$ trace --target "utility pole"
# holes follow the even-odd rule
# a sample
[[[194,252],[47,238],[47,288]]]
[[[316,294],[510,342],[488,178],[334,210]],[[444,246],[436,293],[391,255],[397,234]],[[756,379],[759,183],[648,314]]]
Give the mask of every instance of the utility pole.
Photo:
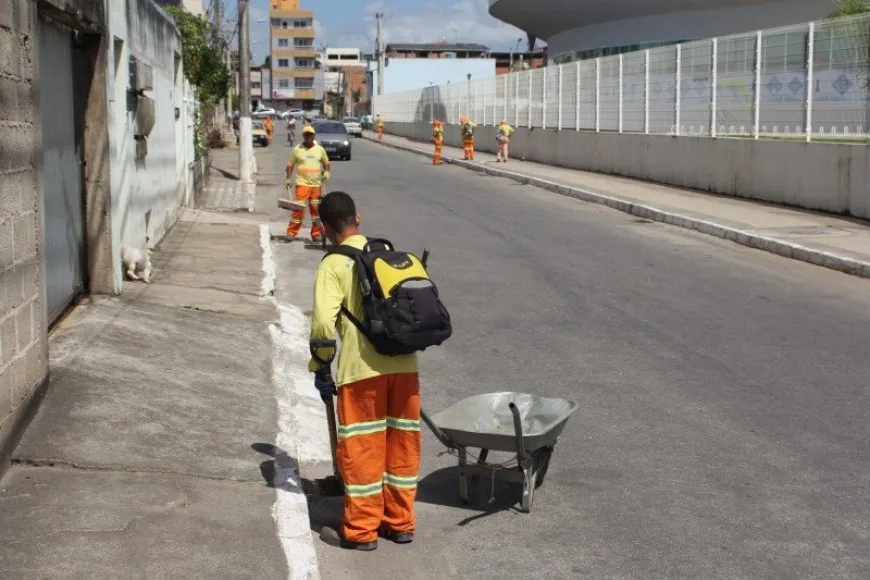
[[[377,26],[376,43],[376,50],[377,64],[378,78],[377,95],[382,95],[383,91],[385,58],[382,37],[382,29],[383,13],[378,12],[376,15]]]
[[[239,18],[239,84],[240,88],[239,109],[239,152],[240,182],[245,183],[252,183],[253,152],[250,83],[250,57],[248,11],[248,0],[238,0]]]
[[[214,12],[214,21],[212,39],[212,44],[219,52],[221,56],[221,60],[225,61],[227,52],[224,38],[223,21],[223,0],[213,0]],[[217,125],[221,130],[224,128],[227,117],[227,108],[230,100],[227,94],[225,95],[222,103],[218,103],[214,113],[215,121]]]

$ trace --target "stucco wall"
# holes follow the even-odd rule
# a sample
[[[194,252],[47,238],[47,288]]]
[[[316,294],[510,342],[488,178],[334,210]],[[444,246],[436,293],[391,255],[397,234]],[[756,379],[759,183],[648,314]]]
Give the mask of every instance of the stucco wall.
[[[524,155],[527,160],[578,169],[619,175],[688,188],[870,219],[870,147],[862,145],[792,142],[763,140],[585,132],[519,128],[511,140],[511,156]],[[388,133],[427,142],[432,138],[429,124],[388,122],[386,128]],[[495,127],[478,125],[475,138],[476,149],[495,153]],[[458,147],[462,144],[457,125],[445,126],[445,144]]]
[[[121,247],[144,247],[148,237],[148,247],[156,246],[177,219],[185,198],[187,183],[185,172],[186,151],[183,137],[184,113],[176,120],[174,107],[183,105],[183,73],[180,59],[182,43],[172,20],[149,0],[114,0],[109,3],[109,34],[113,40],[113,48],[107,80],[111,101],[109,105],[109,127],[111,158],[113,259],[119,264]],[[147,156],[137,161],[134,135],[135,121],[133,113],[128,111],[129,61],[131,55],[153,69],[153,89],[144,94],[155,100],[156,123],[147,141]],[[115,271],[115,287],[120,291],[123,272],[119,266]]]

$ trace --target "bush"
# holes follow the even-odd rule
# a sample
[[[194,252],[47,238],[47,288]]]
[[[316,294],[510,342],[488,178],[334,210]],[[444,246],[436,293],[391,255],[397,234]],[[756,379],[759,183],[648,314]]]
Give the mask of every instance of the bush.
[[[207,144],[209,149],[218,149],[223,148],[227,145],[224,140],[222,132],[219,129],[215,128],[210,130],[208,134]]]

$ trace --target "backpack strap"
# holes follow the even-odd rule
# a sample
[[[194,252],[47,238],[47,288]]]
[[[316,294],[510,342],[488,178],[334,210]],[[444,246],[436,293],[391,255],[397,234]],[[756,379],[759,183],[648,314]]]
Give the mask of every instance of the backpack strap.
[[[337,245],[339,246],[334,246],[329,249],[323,259],[331,255],[342,255],[354,260],[364,251],[345,245]],[[362,334],[368,338],[368,334],[367,330],[361,321],[351,313],[343,302],[341,305],[341,312]]]

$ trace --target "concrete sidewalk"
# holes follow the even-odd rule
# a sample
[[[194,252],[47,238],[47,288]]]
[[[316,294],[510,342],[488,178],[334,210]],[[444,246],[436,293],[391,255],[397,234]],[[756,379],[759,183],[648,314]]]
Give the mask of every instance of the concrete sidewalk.
[[[704,193],[614,176],[567,169],[513,159],[506,163],[497,163],[494,155],[477,151],[474,162],[464,161],[462,149],[444,146],[444,160],[448,163],[542,188],[560,194],[603,205],[647,219],[696,230],[747,246],[859,276],[870,278],[870,223],[865,221]],[[431,157],[434,146],[387,134],[381,144]],[[523,156],[522,145],[517,143],[510,152],[514,156]],[[375,140],[371,133],[366,133],[367,138]]]
[[[13,465],[0,482],[0,579],[135,578],[150,579],[285,578],[317,579],[316,558],[311,542],[304,499],[293,462],[276,443],[280,414],[272,363],[278,315],[264,272],[263,232],[260,224],[244,215],[188,211],[153,254],[153,284],[126,282],[122,297],[101,297],[76,308],[50,337],[50,391],[14,454]],[[282,530],[279,508],[305,525]]]
[[[195,205],[197,209],[226,212],[253,212],[256,198],[256,184],[243,184],[239,182],[238,177],[239,155],[238,148],[227,148],[210,150],[211,162],[206,186],[196,200]],[[255,168],[257,154],[255,150]]]

